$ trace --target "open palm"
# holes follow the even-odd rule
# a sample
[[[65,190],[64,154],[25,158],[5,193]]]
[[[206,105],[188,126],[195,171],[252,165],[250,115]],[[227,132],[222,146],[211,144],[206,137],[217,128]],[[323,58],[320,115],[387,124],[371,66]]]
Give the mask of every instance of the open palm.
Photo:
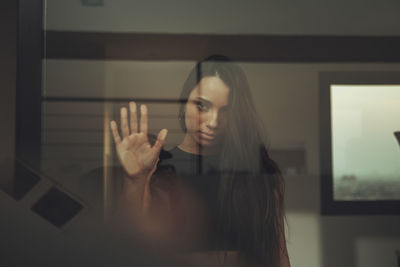
[[[111,121],[111,128],[119,160],[128,176],[132,178],[143,176],[148,177],[155,168],[159,158],[160,151],[165,141],[167,133],[166,129],[161,130],[158,135],[155,143],[152,147],[147,137],[148,123],[148,111],[146,105],[141,105],[140,109],[141,113],[140,126],[139,130],[136,102],[129,102],[129,126],[128,123],[128,112],[125,107],[121,108],[121,124],[122,140],[119,134],[117,124],[115,121]]]

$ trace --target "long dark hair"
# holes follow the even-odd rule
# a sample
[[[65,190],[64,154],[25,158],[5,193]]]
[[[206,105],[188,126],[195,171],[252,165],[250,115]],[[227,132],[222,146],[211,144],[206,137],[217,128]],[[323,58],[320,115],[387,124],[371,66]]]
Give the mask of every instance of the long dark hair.
[[[245,73],[239,66],[223,55],[213,55],[201,61],[194,67],[184,84],[181,96],[181,106],[179,116],[182,129],[186,131],[184,116],[185,105],[190,93],[204,77],[218,77],[230,88],[228,120],[227,127],[221,146],[220,159],[221,181],[220,179],[218,228],[222,235],[222,239],[218,241],[220,246],[226,250],[230,248],[230,243],[235,242],[234,246],[242,253],[246,260],[258,265],[278,266],[281,260],[282,251],[286,251],[284,236],[283,204],[284,184],[282,176],[277,164],[270,158],[264,142],[264,136],[261,122],[258,116],[254,105]]]

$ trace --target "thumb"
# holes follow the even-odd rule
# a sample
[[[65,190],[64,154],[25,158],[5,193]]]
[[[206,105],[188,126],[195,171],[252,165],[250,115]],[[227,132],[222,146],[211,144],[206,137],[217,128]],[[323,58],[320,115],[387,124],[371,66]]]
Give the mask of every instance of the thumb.
[[[157,137],[156,143],[154,144],[153,149],[158,153],[159,153],[165,142],[168,131],[167,129],[162,129],[159,133]]]

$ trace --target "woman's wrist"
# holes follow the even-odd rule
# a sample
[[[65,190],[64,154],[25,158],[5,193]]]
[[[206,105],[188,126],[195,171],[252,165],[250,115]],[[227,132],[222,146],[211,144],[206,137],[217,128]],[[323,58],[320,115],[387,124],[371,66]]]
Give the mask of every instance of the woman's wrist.
[[[126,179],[127,182],[135,183],[147,181],[148,182],[155,171],[157,166],[157,164],[155,164],[151,169],[147,169],[142,171],[137,172],[133,174],[129,173],[124,167],[124,183]]]
[[[123,175],[122,191],[123,195],[134,197],[138,194],[142,194],[145,187],[146,187],[147,181],[146,176],[144,175],[138,175],[133,177],[126,174]]]

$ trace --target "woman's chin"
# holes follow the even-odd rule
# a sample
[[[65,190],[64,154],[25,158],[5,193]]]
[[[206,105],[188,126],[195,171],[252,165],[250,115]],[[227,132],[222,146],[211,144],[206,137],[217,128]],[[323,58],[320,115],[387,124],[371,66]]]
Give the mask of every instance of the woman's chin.
[[[210,148],[217,147],[219,143],[217,139],[210,140],[208,139],[204,139],[200,138],[199,140],[199,144],[203,147],[206,148]]]
[[[216,138],[208,138],[210,137],[203,138],[201,134],[194,134],[191,136],[193,141],[197,144],[197,146],[201,147],[205,149],[213,149],[219,147],[220,143],[220,138],[214,137]]]
[[[200,144],[202,147],[209,148],[216,146],[213,142],[206,141],[202,141],[201,143],[200,141]]]

